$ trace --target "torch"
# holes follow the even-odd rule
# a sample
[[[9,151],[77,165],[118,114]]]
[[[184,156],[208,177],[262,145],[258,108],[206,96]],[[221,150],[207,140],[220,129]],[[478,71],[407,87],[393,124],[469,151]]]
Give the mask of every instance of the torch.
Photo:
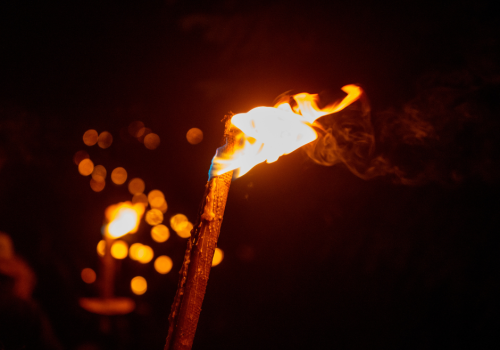
[[[123,202],[108,207],[105,212],[105,216],[107,224],[104,227],[103,237],[104,247],[104,253],[101,258],[99,282],[99,298],[79,298],[80,306],[91,312],[106,316],[131,313],[135,307],[135,303],[131,298],[115,297],[114,288],[114,282],[116,274],[116,263],[112,255],[113,245],[117,239],[129,233],[135,233],[138,228],[140,220],[145,210],[144,204],[140,203],[133,204],[129,202]],[[108,327],[104,321],[101,325],[105,332]]]
[[[322,130],[321,126],[315,122],[320,117],[338,112],[359,99],[364,92],[358,85],[348,85],[341,88],[347,95],[342,99],[322,108],[318,105],[319,95],[303,93],[283,98],[273,107],[257,107],[248,112],[225,117],[224,145],[217,149],[209,173],[209,179],[206,185],[196,224],[188,241],[183,263],[181,268],[177,290],[169,317],[169,327],[164,350],[189,350],[192,346],[210,271],[213,255],[216,247],[232,177],[240,177],[256,165],[265,161],[269,163],[276,161],[281,156],[287,154],[319,138],[316,130]]]

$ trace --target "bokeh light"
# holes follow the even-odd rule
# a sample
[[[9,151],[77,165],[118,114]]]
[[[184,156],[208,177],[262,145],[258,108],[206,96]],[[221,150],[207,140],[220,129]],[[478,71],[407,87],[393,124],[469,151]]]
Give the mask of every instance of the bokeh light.
[[[105,181],[98,182],[92,178],[90,180],[90,185],[91,189],[95,192],[101,192],[105,187]]]
[[[127,176],[127,171],[122,167],[118,167],[114,169],[111,174],[111,178],[114,184],[120,185],[126,182]]]
[[[161,243],[167,241],[170,235],[168,227],[162,224],[161,224],[153,227],[152,226],[151,232],[151,236],[153,240],[159,243]]]
[[[177,214],[170,218],[170,224],[173,230],[176,231],[177,235],[182,238],[187,238],[191,236],[191,231],[193,228],[193,223],[189,222],[186,216],[182,214]]]
[[[97,248],[96,248],[98,255],[102,257],[103,255],[104,257],[105,253],[106,244],[105,240],[100,240],[97,245]]]
[[[162,191],[158,190],[151,190],[148,195],[148,199],[149,203],[152,208],[158,208],[158,209],[164,205],[166,203],[164,195]]]
[[[212,264],[212,266],[216,266],[221,263],[224,257],[224,253],[223,252],[220,248],[216,248],[214,254]]]
[[[140,254],[143,254],[141,248],[144,246],[140,243],[135,243],[131,245],[129,251],[129,257],[133,260],[138,260]]]
[[[79,165],[82,160],[90,158],[88,152],[84,151],[85,150],[81,150],[76,152],[73,158],[74,163],[77,165]]]
[[[185,215],[181,214],[177,214],[173,216],[172,216],[170,220],[170,225],[174,231],[178,232],[177,231],[182,228],[181,225],[182,225],[189,220],[188,219]]]
[[[139,131],[139,135],[141,135],[137,138],[139,142],[144,143],[144,141],[145,137],[151,133],[153,131],[149,128],[145,127]]]
[[[112,136],[109,132],[105,131],[104,131],[100,133],[98,137],[98,146],[103,149],[110,147],[113,141],[113,137]]]
[[[143,180],[139,178],[135,178],[131,180],[130,181],[128,185],[128,189],[131,194],[134,195],[143,193],[145,188],[145,184]]]
[[[163,213],[158,209],[150,209],[146,214],[145,220],[149,225],[154,226],[162,223],[163,221]]]
[[[150,133],[146,135],[144,139],[144,144],[147,149],[153,150],[157,148],[159,146],[160,142],[160,138],[157,134],[153,133]]]
[[[144,127],[144,123],[140,121],[134,121],[128,126],[128,130],[129,134],[135,138],[137,138],[141,136],[140,132]]]
[[[143,246],[139,248],[137,261],[144,264],[149,263],[154,257],[154,253],[153,249],[150,246],[144,245]]]
[[[94,168],[94,164],[93,163],[90,159],[86,158],[88,159],[84,159],[79,163],[78,168],[80,174],[84,176],[88,176],[89,175],[93,172]]]
[[[187,140],[190,144],[196,144],[200,143],[203,139],[203,133],[200,129],[196,128],[192,128],[187,132],[186,136]]]
[[[145,204],[143,205],[146,206],[148,205],[148,200],[146,195],[142,193],[138,194],[135,194],[132,199],[132,203],[134,204],[139,203]]]
[[[147,290],[147,282],[144,277],[140,276],[135,276],[131,281],[131,289],[133,293],[137,295],[141,295],[145,293]]]
[[[96,144],[98,141],[98,134],[96,130],[92,129],[90,129],[85,132],[83,136],[83,140],[84,144],[88,146],[92,146]]]
[[[96,274],[94,270],[90,268],[84,268],[81,272],[81,277],[84,282],[88,284],[94,283],[96,280]]]
[[[155,270],[161,274],[166,274],[171,271],[172,267],[173,267],[173,263],[170,257],[166,256],[167,255],[162,255],[157,258],[154,263]]]
[[[128,253],[128,245],[125,241],[121,240],[117,240],[112,244],[111,249],[111,255],[116,259],[123,259],[127,257]]]
[[[105,180],[107,173],[106,169],[105,167],[101,165],[96,165],[98,166],[95,166],[93,171],[92,174],[92,179],[93,179],[97,182],[102,182]]]
[[[183,238],[187,238],[191,236],[191,231],[193,228],[194,227],[192,223],[188,221],[183,223],[178,226],[178,230],[176,232],[179,237]]]

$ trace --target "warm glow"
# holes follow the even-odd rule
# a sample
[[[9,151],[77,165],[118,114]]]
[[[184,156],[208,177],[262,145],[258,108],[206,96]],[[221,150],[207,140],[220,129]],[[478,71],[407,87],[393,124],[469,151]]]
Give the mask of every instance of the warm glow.
[[[154,256],[154,252],[152,248],[151,247],[146,245],[141,245],[143,246],[139,248],[137,255],[137,261],[144,264],[148,263],[152,260]]]
[[[105,131],[104,131],[99,134],[97,143],[100,148],[105,149],[111,146],[113,139],[112,135],[109,132]]]
[[[141,247],[144,246],[140,243],[135,243],[131,245],[129,249],[129,257],[133,260],[137,260],[139,259],[139,255],[141,251]]]
[[[106,234],[113,238],[118,238],[128,233],[134,233],[137,231],[140,221],[145,209],[144,205],[141,203],[133,204],[129,202],[125,202],[109,206],[106,210],[105,215],[109,223],[106,227]]]
[[[104,257],[105,253],[106,244],[105,240],[100,240],[98,243],[96,250],[97,250],[98,255],[102,257],[103,255]]]
[[[90,186],[93,191],[98,192],[102,191],[105,187],[105,181],[100,181],[102,182],[95,181],[92,177],[90,180]]]
[[[218,150],[213,160],[210,176],[219,175],[235,169],[235,176],[242,176],[256,165],[265,161],[271,163],[277,160],[280,156],[291,153],[296,149],[316,139],[317,135],[313,127],[314,121],[322,116],[338,112],[361,97],[362,89],[355,85],[348,85],[341,88],[348,95],[342,100],[322,108],[317,105],[319,95],[303,93],[292,96],[296,103],[292,106],[287,102],[278,103],[275,107],[257,107],[248,112],[234,115],[231,120],[232,127],[236,132],[233,152],[225,153],[222,148]]]
[[[135,178],[131,180],[130,181],[128,185],[128,189],[131,194],[134,195],[143,193],[145,188],[145,184],[143,180],[139,178]]]
[[[159,243],[161,243],[167,241],[170,235],[168,227],[162,224],[152,227],[151,232],[151,236],[153,240]]]
[[[88,159],[84,159],[79,163],[78,168],[80,174],[84,176],[88,176],[89,175],[93,172],[94,168],[94,164],[93,163],[90,159],[86,158]]]
[[[186,138],[190,144],[196,144],[200,143],[203,139],[203,133],[200,129],[196,128],[192,128],[187,132],[186,137]]]
[[[135,194],[132,199],[132,203],[134,204],[138,203],[142,203],[145,207],[148,205],[148,200],[146,195],[142,193],[138,194]]]
[[[168,208],[166,201],[163,201],[162,205],[159,207],[156,208],[159,209],[162,213],[166,213],[166,212]]]
[[[74,163],[77,165],[79,165],[82,160],[90,158],[89,157],[89,155],[86,151],[82,150],[81,150],[76,152],[73,158]]]
[[[181,214],[177,214],[173,216],[172,216],[170,220],[170,226],[171,226],[173,230],[177,232],[178,230],[182,229],[182,226],[180,225],[184,225],[184,223],[188,221],[188,219],[185,215]]]
[[[194,227],[192,223],[188,221],[185,222],[177,226],[177,228],[176,232],[179,237],[183,238],[187,238],[191,236],[191,231],[193,228]]]
[[[159,190],[153,190],[149,192],[148,196],[148,200],[152,208],[158,208],[158,209],[163,206],[166,202],[164,196],[164,194]]]
[[[114,169],[111,174],[111,178],[114,184],[120,185],[126,182],[127,176],[127,171],[122,167],[118,167]]]
[[[212,264],[212,266],[216,266],[221,263],[222,259],[223,260],[224,255],[223,251],[220,248],[216,248],[214,254]]]
[[[170,257],[163,255],[157,258],[154,263],[154,266],[157,272],[161,274],[166,274],[171,271],[172,267],[173,267],[173,263]]]
[[[133,293],[137,295],[141,295],[145,293],[147,290],[147,283],[144,277],[140,276],[135,276],[131,281],[131,288]]]
[[[92,175],[92,179],[96,181],[97,182],[104,182],[105,178],[106,178],[107,172],[105,167],[101,165],[96,165],[98,166],[95,166],[93,171],[91,175]]]
[[[81,272],[81,277],[84,282],[88,284],[94,283],[96,280],[96,274],[94,270],[90,268],[84,268]]]
[[[145,136],[144,141],[143,141],[146,148],[152,150],[156,149],[159,146],[160,142],[160,138],[157,134],[153,133],[150,133]]]
[[[163,221],[163,213],[158,209],[150,209],[146,214],[145,220],[149,225],[154,226],[162,223]]]
[[[83,136],[83,141],[87,146],[91,146],[95,145],[98,141],[98,134],[96,130],[92,129],[90,129],[85,132]]]
[[[127,257],[128,253],[128,245],[125,241],[119,240],[117,240],[112,244],[111,249],[111,255],[116,259],[123,259]]]

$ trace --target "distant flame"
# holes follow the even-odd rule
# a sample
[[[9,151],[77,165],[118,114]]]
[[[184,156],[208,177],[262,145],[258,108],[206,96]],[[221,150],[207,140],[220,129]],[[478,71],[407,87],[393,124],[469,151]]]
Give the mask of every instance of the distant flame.
[[[341,88],[347,95],[340,102],[336,102],[323,108],[318,107],[318,94],[301,93],[293,96],[294,101],[293,106],[286,101],[280,102],[273,107],[257,107],[248,112],[234,115],[231,120],[232,127],[236,132],[233,152],[225,152],[225,147],[219,148],[212,162],[212,166],[209,173],[210,177],[219,175],[235,169],[235,177],[241,177],[256,165],[265,161],[270,164],[275,161],[281,156],[289,153],[317,139],[318,135],[313,127],[315,120],[325,115],[338,112],[358,100],[363,92],[361,88],[355,85],[348,85]]]
[[[118,238],[127,234],[128,233],[134,233],[137,231],[141,217],[144,213],[145,209],[144,205],[140,203],[133,204],[128,201],[109,206],[106,210],[105,215],[108,222],[105,232],[108,236],[114,238]]]

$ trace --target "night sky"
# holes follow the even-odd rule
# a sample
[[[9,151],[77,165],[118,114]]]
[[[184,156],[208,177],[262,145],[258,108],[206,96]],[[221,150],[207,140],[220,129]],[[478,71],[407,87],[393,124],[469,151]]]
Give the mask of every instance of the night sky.
[[[96,1],[37,2],[21,1],[0,5],[0,230],[11,235],[17,253],[32,267],[38,280],[32,298],[49,322],[62,349],[162,349],[186,241],[172,232],[167,243],[154,243],[149,234],[151,227],[143,220],[137,233],[124,239],[151,245],[157,255],[170,255],[175,265],[168,275],[157,274],[152,263],[143,265],[127,258],[119,263],[115,294],[135,299],[138,307],[132,314],[111,318],[112,330],[106,335],[99,330],[100,318],[80,308],[78,298],[98,296],[97,286],[83,283],[79,272],[86,267],[100,269],[96,249],[107,206],[132,199],[126,185],[117,186],[108,181],[103,192],[95,193],[72,159],[77,151],[86,150],[94,162],[110,170],[122,165],[130,178],[143,178],[147,192],[156,188],[164,192],[168,206],[165,223],[178,212],[195,221],[213,155],[222,140],[224,114],[245,112],[256,106],[272,106],[276,97],[287,91],[337,96],[342,86],[353,83],[361,85],[370,101],[377,155],[386,159],[397,172],[362,180],[342,164],[327,167],[316,164],[300,149],[274,163],[259,165],[232,183],[218,245],[226,253],[221,264],[212,269],[193,349],[487,349],[498,343],[498,234],[500,227],[500,107],[500,42],[498,17],[490,1],[416,2],[390,2],[168,1],[122,1],[120,5]],[[128,125],[140,120],[162,139],[159,147],[153,151],[126,134]],[[110,132],[115,140],[110,148],[87,147],[81,138],[87,129]],[[128,281],[139,274],[148,280],[148,290],[142,297],[132,294]],[[204,131],[204,140],[195,146],[187,142],[186,133],[193,126]],[[427,125],[428,136],[415,141],[415,125]]]

